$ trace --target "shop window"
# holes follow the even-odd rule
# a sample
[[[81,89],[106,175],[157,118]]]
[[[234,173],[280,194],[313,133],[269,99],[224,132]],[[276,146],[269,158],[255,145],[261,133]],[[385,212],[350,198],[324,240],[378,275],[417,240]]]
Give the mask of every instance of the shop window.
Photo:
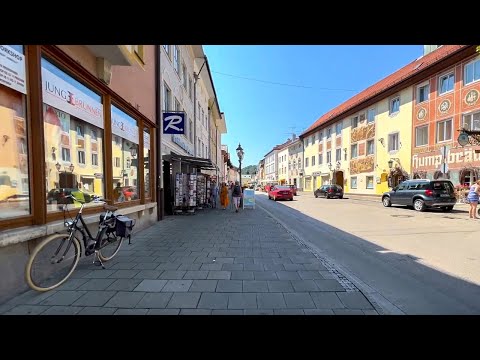
[[[114,197],[114,202],[125,202],[139,199],[139,192],[136,185],[138,182],[138,154],[139,132],[136,120],[128,115],[117,107],[112,105],[111,109],[112,129],[112,133],[120,138],[120,145],[112,140],[112,153],[114,165],[116,165],[115,157],[120,159],[120,167],[114,168],[113,171]]]
[[[0,45],[2,52],[0,59],[0,65],[3,69],[0,78],[0,187],[0,220],[30,215],[30,199],[27,136],[25,70],[25,64],[22,45]],[[15,79],[12,71],[16,71]]]
[[[369,189],[373,189],[374,187],[374,180],[373,176],[367,176],[366,179],[366,188]]]
[[[151,149],[150,132],[150,128],[145,128],[143,134],[144,138],[143,139],[143,145],[144,147],[143,152],[144,160],[143,158],[144,170],[144,184],[145,198],[151,198],[150,176],[151,170]]]
[[[357,189],[357,177],[351,177],[351,188],[353,189]]]
[[[47,200],[47,213],[60,211],[64,204],[73,202],[69,199],[64,198],[70,194],[85,202],[87,207],[99,205],[93,201],[96,197],[104,198],[103,160],[103,107],[101,96],[79,82],[43,57],[41,61],[42,70],[43,110],[45,149]],[[57,157],[49,155],[55,149],[61,149],[61,156]],[[91,164],[86,159],[92,159]],[[79,208],[79,203],[73,204]]]

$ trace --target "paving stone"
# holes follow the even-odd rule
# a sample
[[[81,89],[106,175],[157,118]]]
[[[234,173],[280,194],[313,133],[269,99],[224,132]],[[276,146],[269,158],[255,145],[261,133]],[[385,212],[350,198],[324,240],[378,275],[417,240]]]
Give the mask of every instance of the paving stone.
[[[140,284],[142,280],[140,279],[119,279],[115,281],[109,286],[108,286],[106,290],[127,291],[132,291]]]
[[[230,279],[231,276],[231,272],[229,271],[209,271],[207,278],[208,279],[222,280],[223,279],[227,280]]]
[[[252,271],[231,271],[231,279],[234,280],[254,280],[254,276]]]
[[[257,302],[258,308],[269,309],[273,309],[286,308],[286,304],[282,293],[258,293],[257,296]]]
[[[167,306],[169,308],[196,308],[200,298],[201,293],[195,293],[189,292],[187,293],[174,293],[172,297]]]
[[[228,292],[232,293],[237,292],[242,292],[242,280],[218,280],[217,286],[215,291],[218,292]]]
[[[116,293],[115,291],[87,291],[86,293],[73,303],[73,306],[78,306],[82,307],[89,306],[102,306],[108,302]]]
[[[299,275],[296,271],[277,271],[276,273],[279,280],[301,280],[300,276]]]
[[[300,309],[274,309],[274,315],[305,315],[304,310]]]
[[[363,310],[363,313],[366,315],[379,315],[377,311],[375,310]]]
[[[128,292],[120,291],[115,295],[104,305],[105,307],[128,308],[134,308],[137,304],[142,298],[146,294],[141,292]]]
[[[79,313],[83,308],[84,307],[78,306],[52,306],[44,312],[41,313],[41,315],[75,315]]]
[[[201,309],[181,309],[180,314],[181,315],[211,315],[212,311],[213,310]]]
[[[274,315],[274,310],[270,309],[247,309],[243,311],[244,315]]]
[[[193,280],[191,287],[189,289],[190,292],[215,292],[218,280]]]
[[[310,263],[304,264],[304,268],[307,270],[312,270],[327,271],[327,269],[320,263],[312,262],[314,263]]]
[[[322,291],[345,291],[345,290],[342,285],[337,281],[339,280],[330,279],[327,279],[323,280],[314,280],[321,292]]]
[[[178,269],[180,265],[179,263],[168,262],[166,263],[160,263],[156,269],[154,270],[176,270]]]
[[[180,309],[150,309],[149,311],[148,309],[147,315],[177,315],[180,313]]]
[[[323,271],[319,270],[320,273],[324,279],[333,279],[337,280],[337,277],[329,271]]]
[[[343,304],[349,309],[359,309],[364,310],[373,309],[373,307],[370,303],[361,292],[339,292],[335,293],[337,294]]]
[[[58,291],[54,294],[41,302],[40,305],[69,305],[73,304],[76,300],[86,293],[86,291],[80,291],[76,290],[78,291]]]
[[[215,271],[221,271],[222,268],[224,264],[218,263],[210,263],[208,264],[202,264],[200,268],[200,270]]]
[[[148,309],[136,309],[124,308],[126,309],[121,308],[117,310],[116,310],[114,314],[115,315],[146,315],[148,311]]]
[[[320,280],[325,278],[320,273],[318,270],[299,270],[298,273],[302,280],[315,280],[317,279]]]
[[[237,257],[234,259],[234,263],[252,264],[254,263],[253,260],[253,258],[241,257]]]
[[[187,292],[192,284],[194,280],[168,280],[165,286],[163,287],[162,292]]]
[[[319,289],[314,281],[315,280],[292,280],[291,283],[293,287],[295,292],[302,292],[319,291]]]
[[[183,279],[189,279],[193,280],[198,279],[206,279],[208,275],[209,271],[205,270],[195,270],[191,271],[186,271],[186,272],[183,277]]]
[[[178,269],[178,270],[191,271],[195,271],[200,270],[201,264],[181,264]]]
[[[89,280],[79,287],[78,290],[104,290],[108,287],[114,282],[117,281],[114,279],[89,279]]]
[[[282,264],[275,264],[271,263],[273,264],[264,264],[263,267],[265,271],[284,271],[285,269],[284,265]]]
[[[136,305],[137,308],[165,308],[172,297],[173,293],[146,293]]]
[[[315,308],[315,305],[309,293],[283,293],[286,304],[286,308],[300,308],[302,309],[307,308]]]
[[[140,265],[134,262],[118,262],[108,268],[113,270],[113,269],[117,270],[121,269],[125,270],[129,270],[133,268],[138,265]]]
[[[186,271],[172,270],[166,270],[160,275],[159,279],[165,279],[169,280],[176,279],[182,279],[186,273]]]
[[[264,271],[263,264],[257,264],[249,263],[245,263],[244,266],[244,270],[247,271]]]
[[[257,308],[256,299],[256,294],[248,293],[234,293],[229,295],[228,309],[255,309]]]
[[[198,308],[207,309],[227,309],[228,307],[228,294],[214,293],[202,293],[198,304]]]
[[[147,279],[154,280],[158,279],[163,272],[164,271],[158,270],[142,270],[134,276],[134,279]]]
[[[113,315],[113,313],[118,309],[114,308],[96,307],[86,307],[77,314],[79,315]]]
[[[135,257],[134,260],[135,263],[151,263],[156,262],[156,258],[158,257],[152,256],[138,256],[140,257]]]
[[[130,279],[132,278],[141,271],[139,270],[118,270],[108,277],[111,278]]]
[[[236,263],[230,264],[232,263],[223,263],[222,266],[221,270],[230,271],[240,271],[244,270],[244,264]]]
[[[305,316],[306,315],[335,315],[332,309],[304,309]]]
[[[286,271],[298,271],[305,270],[305,269],[304,265],[300,264],[293,264],[289,263],[291,264],[283,264],[284,267]]]
[[[12,309],[4,313],[3,315],[38,315],[44,312],[52,306],[32,305],[19,305],[17,306],[16,306]]]
[[[134,290],[134,291],[153,292],[160,292],[167,282],[167,280],[156,280],[146,279],[141,282]]]
[[[219,310],[212,310],[212,315],[243,315],[243,310],[222,309],[221,309],[217,309]]]
[[[269,289],[267,281],[263,280],[244,280],[243,283],[243,292],[245,293],[250,292],[254,293],[263,292],[269,292]]]
[[[274,271],[254,271],[253,273],[254,275],[254,279],[257,280],[277,280],[277,273]]]
[[[101,270],[95,270],[91,271],[83,276],[83,278],[102,278],[104,279],[109,277],[118,270],[99,269]]]
[[[335,315],[363,315],[365,314],[361,311],[363,310],[349,309],[334,309],[333,311]]]
[[[310,293],[310,294],[315,304],[318,309],[340,309],[345,307],[343,303],[341,302],[336,293],[332,292],[318,292],[312,293],[314,292]]]
[[[155,262],[150,262],[152,263],[143,263],[135,264],[135,267],[134,265],[133,269],[140,270],[155,270],[159,265],[159,264]]]
[[[291,281],[287,280],[274,280],[272,281],[267,281],[269,292],[294,292],[294,289],[292,285],[291,286]]]
[[[75,279],[70,278],[63,284],[57,288],[55,289],[60,290],[75,290],[79,288],[82,285],[89,281],[88,279],[79,278],[75,278]]]

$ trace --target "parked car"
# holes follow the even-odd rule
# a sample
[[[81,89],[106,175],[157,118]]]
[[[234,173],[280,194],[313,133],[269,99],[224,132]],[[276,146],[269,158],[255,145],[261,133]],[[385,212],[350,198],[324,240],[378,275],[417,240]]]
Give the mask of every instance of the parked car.
[[[296,196],[297,196],[297,189],[296,185],[288,185],[292,191],[293,195]]]
[[[342,199],[344,194],[343,189],[341,186],[337,185],[324,185],[314,191],[314,194],[315,198],[322,197],[328,198],[327,199],[336,197],[340,199]]]
[[[88,191],[84,189],[80,190],[77,188],[54,188],[49,191],[47,195],[47,200],[48,204],[52,204],[55,200],[57,204],[72,204],[73,200],[69,198],[68,199],[64,198],[69,195],[73,195],[78,199],[84,199],[86,203],[88,203],[96,199],[98,196],[92,192]]]
[[[288,200],[293,201],[293,193],[289,186],[282,186],[276,185],[268,191],[268,197],[269,199],[278,200]]]
[[[393,191],[385,192],[382,196],[382,202],[385,207],[389,207],[393,204],[411,206],[418,211],[423,211],[429,208],[440,208],[444,211],[451,211],[456,203],[456,199],[453,185],[451,181],[447,180],[439,180],[418,179],[414,180],[408,180],[401,183],[392,190]]]

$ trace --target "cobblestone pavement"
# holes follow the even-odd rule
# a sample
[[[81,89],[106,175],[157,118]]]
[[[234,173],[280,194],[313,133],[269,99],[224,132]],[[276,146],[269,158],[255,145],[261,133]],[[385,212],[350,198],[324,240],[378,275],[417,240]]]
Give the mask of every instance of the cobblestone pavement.
[[[105,270],[91,264],[92,257],[84,258],[68,281],[59,288],[46,293],[29,291],[12,299],[0,307],[0,314],[17,314],[136,315],[222,315],[252,314],[311,315],[377,315],[377,311],[362,293],[330,264],[311,252],[261,209],[244,209],[238,213],[228,210],[207,209],[198,211],[196,215],[172,216],[143,231],[136,233],[132,240],[132,246],[125,243],[116,257],[106,264]]]

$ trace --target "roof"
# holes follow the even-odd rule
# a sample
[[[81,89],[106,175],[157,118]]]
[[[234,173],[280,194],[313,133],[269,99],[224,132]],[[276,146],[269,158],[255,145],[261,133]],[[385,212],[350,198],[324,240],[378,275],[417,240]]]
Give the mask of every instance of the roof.
[[[290,140],[289,138],[287,141],[279,145],[274,146],[264,157],[265,157],[271,153],[271,152],[281,150],[287,146],[288,144],[292,142],[291,138]]]
[[[211,160],[202,158],[187,156],[172,153],[169,155],[165,155],[162,157],[168,161],[172,161],[173,160],[188,163],[196,167],[201,169],[212,170],[216,170],[216,168],[214,164],[213,164]]]
[[[424,71],[429,67],[452,55],[452,54],[469,46],[470,45],[443,45],[443,46],[428,54],[419,58],[364,90],[323,115],[304,132],[300,136],[305,135],[325,123],[362,104],[377,95],[391,88],[409,78]]]

